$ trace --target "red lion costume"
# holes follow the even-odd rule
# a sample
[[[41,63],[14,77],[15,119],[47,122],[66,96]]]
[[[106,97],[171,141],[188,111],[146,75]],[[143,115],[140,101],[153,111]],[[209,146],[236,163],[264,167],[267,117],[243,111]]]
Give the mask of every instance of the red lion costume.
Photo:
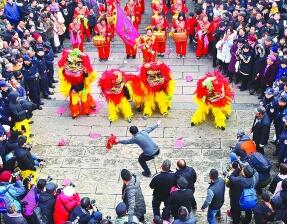
[[[130,123],[133,116],[132,108],[127,98],[130,94],[133,95],[135,91],[136,96],[143,96],[143,92],[140,87],[140,82],[137,76],[132,75],[128,75],[121,71],[117,69],[109,70],[103,72],[98,84],[101,90],[101,93],[105,98],[108,104],[109,121],[112,122],[116,121],[118,118],[118,113],[122,113],[123,117]],[[135,97],[135,103],[138,108],[141,102],[140,97]]]
[[[70,109],[72,117],[76,118],[80,113],[88,115],[91,111],[91,109],[95,108],[95,103],[91,94],[90,88],[91,84],[96,78],[96,73],[94,72],[91,64],[88,55],[82,52],[78,49],[71,50],[67,50],[63,51],[61,58],[58,63],[59,69],[60,91],[65,97],[70,96]]]
[[[144,63],[141,68],[139,77],[141,81],[141,87],[144,92],[144,96],[142,99],[143,111],[144,117],[150,117],[157,106],[159,110],[162,115],[167,115],[171,107],[172,101],[172,96],[174,92],[175,84],[174,80],[173,80],[170,68],[166,64],[162,62],[157,61],[153,62]],[[134,96],[132,94],[132,99]]]
[[[206,73],[204,77],[197,81],[197,88],[195,92],[195,103],[198,104],[198,108],[193,115],[191,119],[191,125],[193,126],[198,124],[202,122],[206,119],[206,115],[209,113],[210,109],[215,119],[215,124],[216,128],[220,128],[225,131],[226,123],[226,119],[231,113],[231,107],[232,101],[234,94],[228,81],[219,71],[210,72]]]

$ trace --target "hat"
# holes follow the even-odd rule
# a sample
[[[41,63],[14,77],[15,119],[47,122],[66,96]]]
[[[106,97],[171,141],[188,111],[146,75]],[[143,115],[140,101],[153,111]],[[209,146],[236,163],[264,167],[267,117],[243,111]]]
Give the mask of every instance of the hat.
[[[249,35],[248,37],[248,41],[255,42],[257,41],[257,39],[255,35]]]
[[[268,95],[273,95],[274,93],[274,89],[270,87],[266,89],[264,93]]]
[[[36,32],[32,34],[33,38],[36,40],[38,40],[39,36],[40,37],[42,36],[38,33]]]
[[[287,95],[283,94],[285,95],[280,96],[278,100],[279,101],[287,103]]]
[[[273,45],[271,48],[271,51],[275,53],[278,53],[278,46],[277,45]]]
[[[1,124],[0,126],[0,136],[3,136],[5,134],[5,130]]]
[[[242,16],[245,17],[246,15],[247,14],[243,11],[240,11],[238,15],[238,16]]]
[[[3,171],[0,175],[0,182],[9,182],[10,179],[12,175],[13,174],[9,171]]]
[[[57,4],[50,4],[50,11],[53,12],[58,12],[59,10],[59,5]]]
[[[238,160],[238,159],[237,155],[233,152],[231,152],[230,155],[230,161],[231,163]]]
[[[125,203],[121,202],[115,207],[117,208],[115,208],[117,216],[121,217],[121,216],[125,215],[127,211],[127,207]]]
[[[61,185],[64,186],[64,187],[69,185],[73,183],[72,182],[70,179],[65,179],[63,180]]]
[[[9,86],[7,82],[4,80],[0,80],[0,87],[8,87]]]
[[[75,193],[75,189],[71,186],[66,186],[63,190],[63,194],[68,197],[70,197],[74,195]]]
[[[32,60],[30,56],[28,55],[23,55],[23,61],[31,61]]]
[[[51,43],[49,41],[45,41],[44,46],[43,44],[44,48],[46,48],[50,49],[51,47]]]
[[[280,79],[281,82],[286,83],[287,81],[287,77],[286,76],[282,76]]]
[[[45,189],[46,187],[46,192],[50,194],[51,194],[57,189],[58,185],[52,182],[49,182],[47,183]]]
[[[246,165],[248,166],[245,166],[243,170],[246,177],[249,178],[253,176],[254,174],[254,170],[250,165]]]
[[[273,61],[271,62],[275,62],[276,61],[276,57],[274,55],[270,54],[269,54],[267,58],[267,59]]]

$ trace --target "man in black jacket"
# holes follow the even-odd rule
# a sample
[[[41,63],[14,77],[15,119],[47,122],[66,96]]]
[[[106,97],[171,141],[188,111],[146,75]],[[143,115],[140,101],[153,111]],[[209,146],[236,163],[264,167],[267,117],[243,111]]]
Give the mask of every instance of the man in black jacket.
[[[41,210],[42,214],[47,220],[47,224],[53,224],[53,216],[55,203],[56,197],[56,190],[58,186],[54,183],[52,182],[48,182],[46,185],[46,191],[40,193],[38,202],[38,206]]]
[[[214,169],[211,169],[209,175],[210,180],[210,184],[207,191],[207,196],[201,209],[204,211],[208,206],[208,208],[207,219],[210,224],[216,223],[215,218],[216,214],[220,214],[220,210],[224,202],[225,184],[223,179],[219,177],[218,176],[218,171]]]
[[[251,131],[252,134],[253,132],[253,139],[256,145],[256,151],[261,153],[264,154],[264,145],[267,144],[269,138],[270,128],[270,120],[266,112],[266,109],[263,107],[261,106],[257,108],[255,112],[255,116]]]
[[[24,136],[20,136],[18,140],[18,145],[20,146],[16,148],[14,153],[16,157],[18,164],[19,168],[23,171],[28,170],[36,171],[36,169],[34,165],[34,161],[31,154],[25,147],[27,145],[26,140],[28,139]]]
[[[172,215],[173,215],[174,219],[178,219],[178,209],[182,206],[186,207],[188,210],[188,212],[191,212],[191,210],[196,204],[193,194],[193,192],[192,190],[187,188],[188,187],[188,183],[186,179],[183,177],[179,177],[177,180],[177,184],[178,190],[172,192],[170,196],[168,205]]]
[[[186,164],[186,161],[183,159],[181,159],[177,161],[177,169],[175,173],[176,181],[180,177],[184,177],[188,183],[188,184],[187,188],[192,190],[194,195],[195,189],[194,185],[197,179],[197,175],[195,171],[192,167],[188,167]],[[195,202],[195,206],[192,208],[196,210],[196,204]],[[176,182],[175,183],[176,186]]]
[[[160,216],[160,205],[163,201],[165,206],[167,206],[168,198],[169,200],[170,191],[174,183],[175,179],[175,173],[170,170],[171,164],[170,160],[164,160],[161,166],[162,171],[158,174],[154,176],[149,185],[152,190],[153,188],[153,197],[152,204],[154,217],[156,216]]]

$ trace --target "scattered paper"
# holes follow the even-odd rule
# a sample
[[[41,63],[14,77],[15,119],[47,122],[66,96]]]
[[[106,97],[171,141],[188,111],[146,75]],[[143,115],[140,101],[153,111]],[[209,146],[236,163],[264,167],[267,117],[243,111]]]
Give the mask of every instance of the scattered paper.
[[[188,74],[190,75],[186,75],[185,80],[186,78],[186,82],[192,82],[193,80],[193,79],[192,75]]]
[[[59,106],[56,111],[57,114],[61,116],[62,115],[66,112],[66,106]]]
[[[58,146],[64,146],[69,145],[69,140],[65,139],[60,139],[58,143]]]
[[[100,138],[101,138],[101,134],[99,133],[94,132],[90,133],[90,138],[96,140]]]
[[[175,148],[180,149],[184,147],[185,146],[184,139],[182,138],[178,138],[177,140],[176,138],[175,147]]]
[[[168,57],[169,57],[172,51],[172,48],[168,48],[170,49],[167,49],[166,54]]]
[[[96,101],[96,108],[93,110],[92,110],[90,114],[95,114],[99,112],[103,106],[103,102],[101,101]]]

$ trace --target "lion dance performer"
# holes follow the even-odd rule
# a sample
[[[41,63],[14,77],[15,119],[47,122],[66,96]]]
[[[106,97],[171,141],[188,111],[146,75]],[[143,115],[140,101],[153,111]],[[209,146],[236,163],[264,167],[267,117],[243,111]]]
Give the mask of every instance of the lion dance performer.
[[[168,115],[172,102],[172,96],[174,92],[175,87],[175,83],[172,77],[171,71],[169,67],[163,62],[157,61],[153,62],[144,63],[141,68],[139,77],[142,83],[141,85],[144,91],[145,97],[143,103],[142,101],[144,118],[152,116],[154,110],[158,107],[160,113],[165,116]],[[133,99],[133,94],[132,97]]]
[[[65,96],[70,98],[70,109],[72,118],[76,118],[81,114],[88,114],[92,111],[90,110],[95,108],[95,103],[91,94],[90,85],[94,81],[96,77],[96,73],[94,72],[91,64],[88,55],[82,52],[78,49],[71,50],[67,50],[63,51],[61,58],[58,63],[59,67],[60,92]]]
[[[136,101],[135,100],[136,107],[139,107],[141,102],[141,98],[144,94],[140,86],[140,83],[137,76],[132,75],[128,75],[121,71],[117,69],[107,70],[103,72],[98,84],[101,90],[101,93],[105,98],[108,104],[108,114],[109,114],[108,118],[111,123],[117,120],[119,116],[117,114],[121,113],[126,121],[131,122],[133,115],[132,109],[130,104],[128,101],[129,94],[135,94],[139,97],[135,97]]]
[[[198,106],[198,108],[193,115],[191,119],[191,126],[197,125],[202,122],[206,119],[206,115],[211,111],[213,115],[215,120],[215,124],[216,128],[221,128],[219,129],[225,130],[226,124],[226,119],[231,113],[231,105],[234,94],[228,81],[219,71],[210,72],[206,73],[204,77],[198,80],[196,89],[195,94],[195,102]]]

